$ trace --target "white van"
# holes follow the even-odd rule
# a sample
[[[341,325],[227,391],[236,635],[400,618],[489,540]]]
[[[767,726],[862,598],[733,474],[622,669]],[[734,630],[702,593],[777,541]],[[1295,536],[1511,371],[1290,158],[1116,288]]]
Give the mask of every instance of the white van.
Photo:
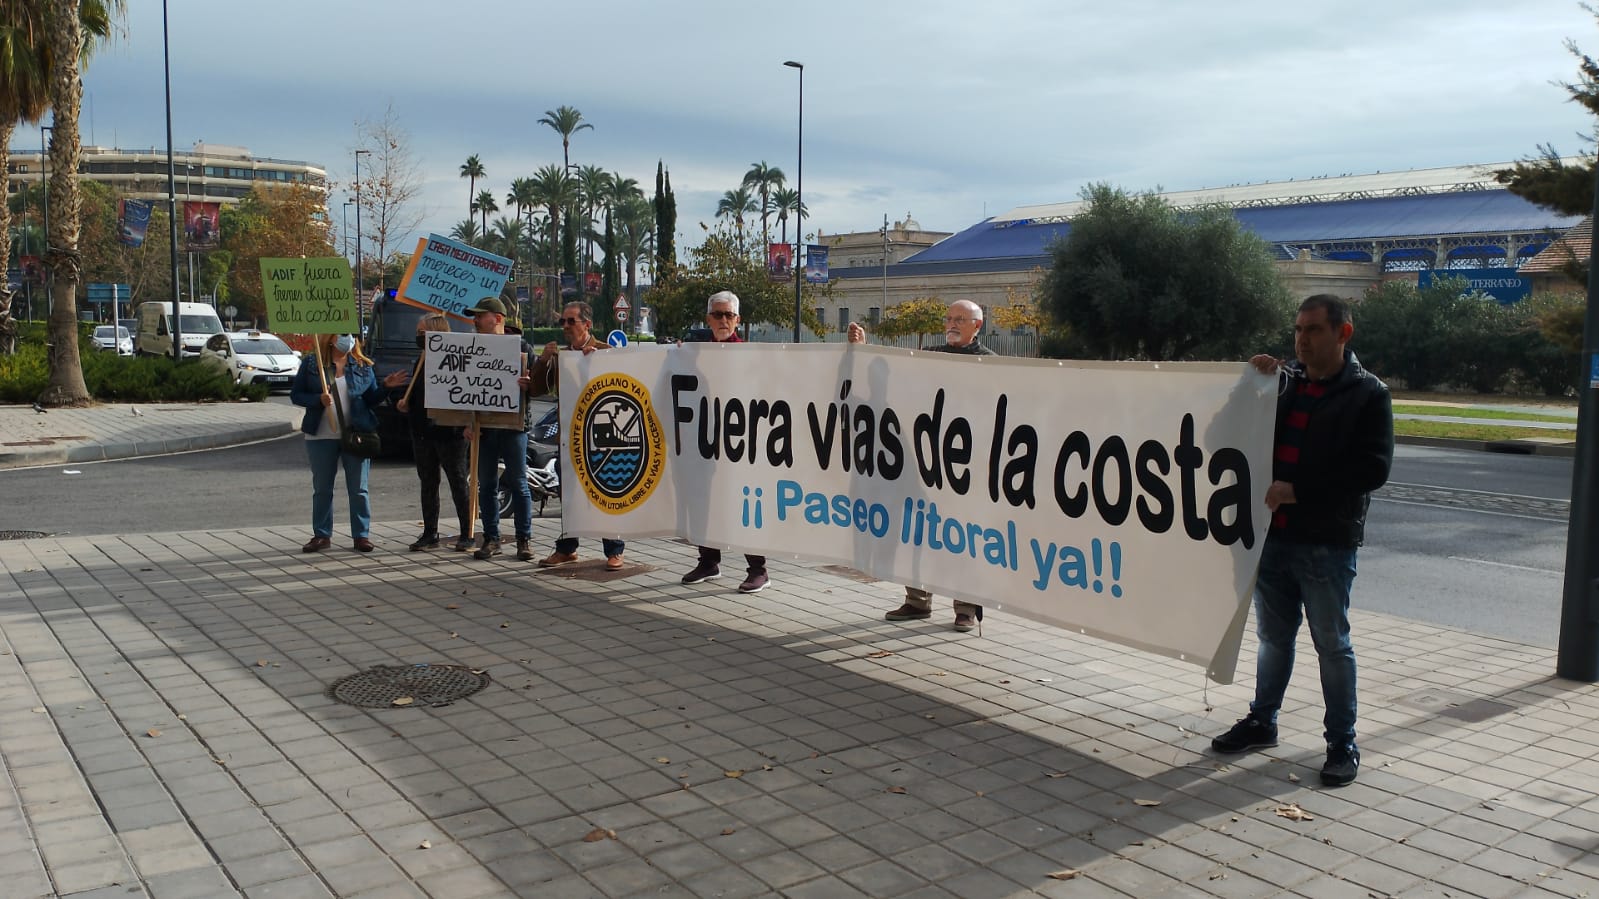
[[[144,302],[137,308],[138,330],[135,340],[136,350],[141,355],[172,355],[172,302]],[[223,332],[222,324],[214,308],[203,303],[181,302],[180,307],[180,323],[184,356],[198,356],[209,338]]]

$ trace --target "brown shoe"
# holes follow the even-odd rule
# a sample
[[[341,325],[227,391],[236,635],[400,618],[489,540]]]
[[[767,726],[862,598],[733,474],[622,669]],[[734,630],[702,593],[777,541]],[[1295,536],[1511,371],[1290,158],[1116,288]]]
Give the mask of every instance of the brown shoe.
[[[473,538],[463,536],[459,536],[451,546],[454,551],[462,552],[473,549],[475,542]]]
[[[330,547],[331,541],[329,537],[315,536],[302,547],[302,552],[307,553],[312,553],[319,552]]]
[[[576,562],[578,557],[576,553],[569,553],[553,552],[552,554],[538,562],[538,566],[544,568],[556,567]]]
[[[353,548],[358,551],[365,553],[373,551],[374,545],[370,539],[366,537],[358,537],[353,539]]]
[[[923,609],[907,603],[900,607],[885,614],[885,620],[893,622],[930,619],[932,613],[931,609]]]
[[[491,539],[485,538],[483,544],[473,553],[473,557],[479,560],[488,560],[501,554],[501,541],[497,539]]]
[[[617,571],[622,569],[625,563],[622,555],[618,554],[607,558],[605,568],[610,571]]]
[[[531,543],[530,539],[518,539],[516,542],[516,558],[521,561],[531,561],[534,555],[531,547]]]

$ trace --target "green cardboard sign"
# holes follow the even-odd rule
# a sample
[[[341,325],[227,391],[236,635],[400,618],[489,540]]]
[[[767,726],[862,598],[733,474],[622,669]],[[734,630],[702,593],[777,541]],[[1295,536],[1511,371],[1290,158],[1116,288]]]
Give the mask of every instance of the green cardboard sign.
[[[266,312],[271,332],[292,334],[358,333],[360,326],[349,261],[342,257],[322,258],[261,258],[260,262]]]

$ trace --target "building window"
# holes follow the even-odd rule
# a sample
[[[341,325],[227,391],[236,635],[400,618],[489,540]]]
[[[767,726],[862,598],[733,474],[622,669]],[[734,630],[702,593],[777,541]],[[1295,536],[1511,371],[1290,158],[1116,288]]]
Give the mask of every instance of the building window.
[[[837,327],[840,332],[845,332],[850,321],[851,310],[846,307],[839,307],[838,312]]]
[[[868,321],[870,327],[874,328],[879,324],[881,317],[881,307],[874,306],[869,308]]]

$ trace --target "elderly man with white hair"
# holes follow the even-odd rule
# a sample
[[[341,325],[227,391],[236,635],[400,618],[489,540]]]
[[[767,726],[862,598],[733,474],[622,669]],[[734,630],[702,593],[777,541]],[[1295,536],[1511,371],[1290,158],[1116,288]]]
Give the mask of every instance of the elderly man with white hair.
[[[983,345],[979,340],[985,315],[980,305],[967,300],[957,300],[948,307],[945,318],[945,342],[942,346],[928,347],[929,351],[969,355],[997,355],[993,350]],[[907,585],[904,604],[884,615],[886,620],[895,622],[929,619],[932,614],[932,593]],[[955,618],[953,628],[957,631],[971,631],[982,618],[982,606],[956,599],[954,603]],[[866,343],[865,328],[852,321],[847,328],[847,340],[851,343]]]
[[[742,341],[738,334],[740,300],[733,291],[723,290],[708,297],[705,321],[711,332],[713,342],[726,343],[738,343]],[[694,569],[682,578],[682,584],[697,584],[720,577],[721,549],[700,546],[698,563]],[[747,575],[737,588],[740,593],[751,594],[764,590],[769,583],[765,557],[746,554]]]

